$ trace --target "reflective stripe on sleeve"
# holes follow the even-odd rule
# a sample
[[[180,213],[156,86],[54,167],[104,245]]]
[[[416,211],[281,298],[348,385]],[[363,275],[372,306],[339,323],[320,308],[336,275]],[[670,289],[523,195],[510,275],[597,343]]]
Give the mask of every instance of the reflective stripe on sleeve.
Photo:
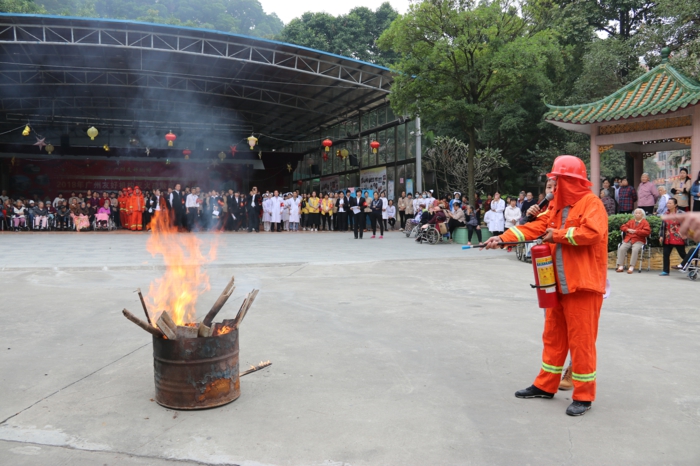
[[[590,382],[595,381],[596,377],[596,372],[594,371],[593,373],[585,374],[578,374],[574,372],[572,372],[572,379],[581,382]]]
[[[513,234],[515,234],[518,240],[523,242],[527,240],[526,239],[523,233],[515,226],[514,226],[509,229]]]
[[[561,374],[563,371],[563,366],[555,366],[547,364],[543,362],[542,363],[542,369],[546,372],[557,374]]]
[[[573,237],[574,233],[575,227],[570,227],[567,231],[567,232],[565,236],[569,243],[574,246],[578,246],[578,245],[574,239]]]

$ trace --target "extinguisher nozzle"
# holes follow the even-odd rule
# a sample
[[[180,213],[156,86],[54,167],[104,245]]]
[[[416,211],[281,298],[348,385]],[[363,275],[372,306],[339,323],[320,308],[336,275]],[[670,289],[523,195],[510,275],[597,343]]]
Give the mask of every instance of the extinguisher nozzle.
[[[473,247],[469,245],[464,245],[463,247],[462,245],[462,250],[469,249],[470,249]]]

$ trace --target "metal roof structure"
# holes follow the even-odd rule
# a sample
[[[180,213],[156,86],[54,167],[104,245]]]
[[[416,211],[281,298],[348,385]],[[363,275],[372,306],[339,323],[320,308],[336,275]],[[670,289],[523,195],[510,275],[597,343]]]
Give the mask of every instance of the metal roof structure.
[[[387,68],[324,52],[290,44],[209,30],[127,21],[34,15],[0,14],[0,133],[32,120],[45,126],[98,125],[111,128],[152,128],[158,130],[219,132],[223,137],[246,137],[252,132],[264,135],[267,150],[289,146],[289,142],[313,135],[318,138],[323,128],[385,103],[392,82],[391,73]]]

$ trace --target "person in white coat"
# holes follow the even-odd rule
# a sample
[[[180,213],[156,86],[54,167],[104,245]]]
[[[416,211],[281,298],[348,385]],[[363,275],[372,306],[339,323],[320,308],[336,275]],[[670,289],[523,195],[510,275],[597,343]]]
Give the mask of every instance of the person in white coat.
[[[301,198],[297,195],[297,191],[286,201],[289,211],[289,223],[290,231],[298,231],[300,219],[300,214]]]
[[[505,229],[505,223],[504,212],[506,207],[505,202],[500,196],[500,192],[496,192],[493,199],[491,203],[491,207],[490,211],[496,214],[489,217],[493,220],[489,224],[489,229],[493,235],[499,235],[503,233]]]
[[[284,200],[279,196],[279,192],[275,190],[270,200],[270,213],[271,231],[275,231],[280,232],[282,231],[282,209],[284,205]]]
[[[271,199],[267,194],[263,194],[263,200],[262,205],[263,211],[263,215],[262,220],[263,218],[264,231],[268,232],[270,231],[271,211]]]
[[[521,209],[517,207],[517,199],[512,198],[510,202],[510,206],[506,207],[504,214],[505,222],[505,228],[508,229],[518,224],[519,221],[522,215]]]
[[[382,211],[382,221],[384,224],[384,230],[388,232],[388,218],[389,218],[387,210],[388,206],[388,200],[386,196],[386,192],[381,192],[380,195],[380,200],[381,200],[383,204]]]

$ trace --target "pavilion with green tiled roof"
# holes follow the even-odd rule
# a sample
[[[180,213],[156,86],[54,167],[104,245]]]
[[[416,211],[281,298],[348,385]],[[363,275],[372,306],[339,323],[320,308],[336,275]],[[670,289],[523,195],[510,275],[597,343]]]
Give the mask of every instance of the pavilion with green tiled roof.
[[[544,115],[546,121],[568,130],[589,134],[591,139],[591,179],[596,193],[600,188],[600,154],[611,149],[626,151],[635,161],[634,184],[638,182],[642,172],[644,154],[670,150],[691,149],[691,174],[700,171],[700,97],[700,84],[680,73],[668,63],[669,48],[662,51],[662,63],[609,96],[592,103],[567,106],[548,105],[550,110]]]

